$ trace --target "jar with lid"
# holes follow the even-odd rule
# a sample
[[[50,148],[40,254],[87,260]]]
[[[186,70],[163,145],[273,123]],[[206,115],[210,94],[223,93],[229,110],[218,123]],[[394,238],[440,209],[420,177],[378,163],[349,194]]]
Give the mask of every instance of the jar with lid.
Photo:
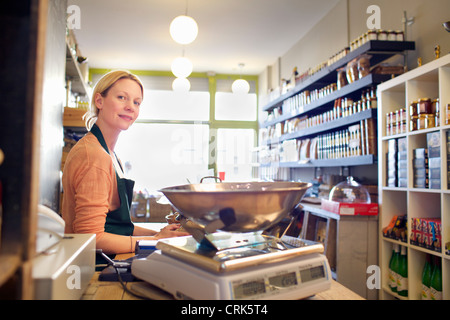
[[[384,30],[379,30],[378,33],[378,40],[387,40],[387,35],[388,35],[386,31]]]
[[[391,124],[387,123],[386,124],[386,136],[392,135],[391,134]],[[389,117],[388,115],[387,118]]]
[[[431,99],[427,98],[421,98],[423,99],[419,99],[417,106],[417,111],[418,115],[424,114],[428,114],[432,113],[431,106]]]
[[[399,30],[397,30],[396,33],[396,41],[404,41],[404,32]]]
[[[387,33],[387,40],[390,41],[396,41],[397,37],[397,35],[395,31],[391,30],[390,29]]]
[[[445,123],[446,125],[450,124],[450,104],[447,104],[446,111],[446,118]]]
[[[410,117],[415,116],[417,116],[417,104],[418,102],[416,101],[414,101],[410,103],[409,109],[409,113]]]
[[[418,116],[416,115],[414,115],[410,117],[410,126],[409,130],[412,131],[416,131],[417,129]]]
[[[377,40],[377,32],[374,28],[373,30],[370,30],[367,32],[368,36],[368,40]]]
[[[437,98],[433,100],[432,99],[431,106],[431,110],[432,112],[435,116],[435,126],[439,126],[440,124],[440,110],[439,99]]]
[[[431,128],[435,127],[435,119],[433,114],[421,114],[418,116],[417,123],[417,130],[419,130]]]

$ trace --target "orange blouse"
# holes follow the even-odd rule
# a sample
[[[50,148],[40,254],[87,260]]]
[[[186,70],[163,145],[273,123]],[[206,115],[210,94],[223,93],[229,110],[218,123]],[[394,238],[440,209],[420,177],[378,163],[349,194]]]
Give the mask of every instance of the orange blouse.
[[[95,136],[89,132],[71,149],[65,163],[62,177],[63,191],[62,216],[66,223],[65,233],[89,233],[96,234],[96,246],[108,254],[126,253],[135,251],[132,237],[113,234],[104,231],[107,213],[120,207],[117,185],[116,174],[111,157],[103,148]]]

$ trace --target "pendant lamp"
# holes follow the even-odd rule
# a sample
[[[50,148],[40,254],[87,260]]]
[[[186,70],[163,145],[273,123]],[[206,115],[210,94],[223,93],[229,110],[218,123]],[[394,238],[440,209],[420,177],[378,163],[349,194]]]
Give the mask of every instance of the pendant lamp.
[[[188,79],[184,78],[175,78],[175,79],[172,84],[172,90],[178,93],[185,93],[189,92],[190,88],[190,82]]]
[[[235,94],[246,94],[249,92],[250,88],[250,87],[249,83],[245,80],[241,78],[236,80],[232,83],[232,92]],[[241,63],[240,62],[239,67],[242,71],[243,66],[244,68],[244,63]]]
[[[188,58],[184,57],[178,57],[173,61],[171,66],[171,70],[174,75],[179,78],[186,78],[192,73],[193,69],[193,65],[191,61]]]
[[[174,41],[180,44],[184,45],[189,44],[195,40],[198,34],[198,26],[196,22],[192,17],[185,15],[180,15],[173,20],[170,25],[170,34]]]

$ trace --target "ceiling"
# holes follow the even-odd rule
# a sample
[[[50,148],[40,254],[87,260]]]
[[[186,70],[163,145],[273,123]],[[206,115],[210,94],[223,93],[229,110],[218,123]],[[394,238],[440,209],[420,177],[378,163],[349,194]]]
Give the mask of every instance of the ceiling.
[[[80,9],[80,29],[74,30],[82,54],[88,57],[90,68],[122,68],[138,70],[169,71],[172,61],[183,54],[193,62],[195,72],[205,72],[212,71],[216,73],[258,75],[269,65],[273,64],[297,42],[340,1],[337,0],[175,0],[68,0],[69,5],[78,5]],[[197,21],[199,29],[198,37],[193,43],[183,46],[174,42],[169,33],[170,22],[177,16],[187,13]],[[240,70],[239,63],[244,63],[244,67]]]

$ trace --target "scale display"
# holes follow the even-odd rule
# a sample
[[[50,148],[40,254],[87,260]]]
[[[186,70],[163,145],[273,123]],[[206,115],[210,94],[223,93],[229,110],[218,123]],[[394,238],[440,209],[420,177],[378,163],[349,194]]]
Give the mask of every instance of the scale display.
[[[295,290],[316,280],[320,280],[326,277],[325,269],[322,263],[321,265],[310,266],[280,273],[270,274],[250,280],[241,280],[233,281],[232,288],[234,299],[241,299],[254,298],[276,293],[278,291],[291,290]]]

